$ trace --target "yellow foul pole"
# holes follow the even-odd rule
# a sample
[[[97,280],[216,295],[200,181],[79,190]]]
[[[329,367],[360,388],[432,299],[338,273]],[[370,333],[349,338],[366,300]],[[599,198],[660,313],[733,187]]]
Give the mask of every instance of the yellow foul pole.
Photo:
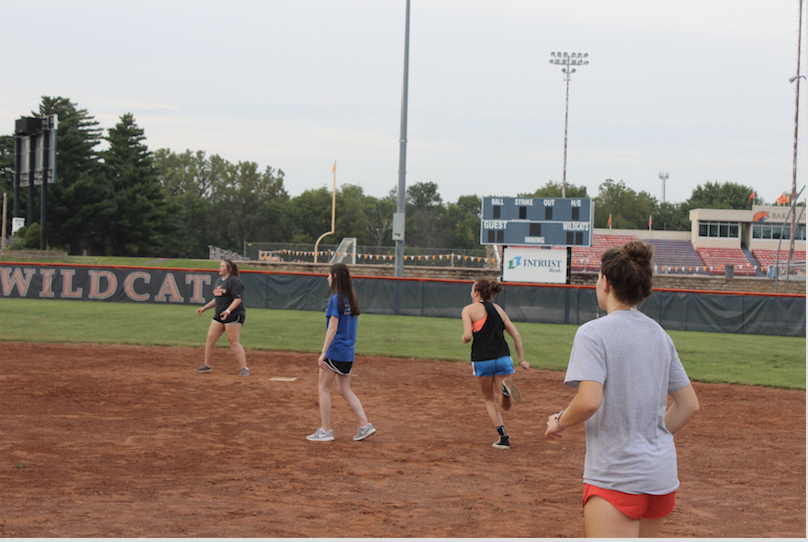
[[[314,263],[318,263],[318,247],[321,240],[326,236],[335,233],[335,214],[336,192],[336,160],[332,169],[333,176],[332,199],[332,211],[331,230],[322,234],[317,240],[315,244],[314,253]]]

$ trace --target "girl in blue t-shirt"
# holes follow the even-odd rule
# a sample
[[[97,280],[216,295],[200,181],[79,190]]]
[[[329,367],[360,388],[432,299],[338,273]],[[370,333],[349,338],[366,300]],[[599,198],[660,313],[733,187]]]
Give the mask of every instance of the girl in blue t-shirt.
[[[326,310],[327,327],[323,348],[318,360],[319,374],[318,391],[321,421],[321,427],[314,433],[305,437],[311,441],[334,441],[331,423],[331,403],[330,388],[335,379],[340,394],[348,403],[356,415],[360,426],[353,440],[363,440],[377,431],[368,421],[360,400],[350,389],[350,376],[354,359],[358,317],[360,313],[360,307],[354,291],[348,267],[344,264],[334,264],[331,268],[327,279],[332,291]]]

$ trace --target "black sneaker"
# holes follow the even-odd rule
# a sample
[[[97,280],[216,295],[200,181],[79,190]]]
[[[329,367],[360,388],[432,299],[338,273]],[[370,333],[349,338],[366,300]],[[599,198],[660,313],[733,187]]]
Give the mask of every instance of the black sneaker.
[[[500,436],[500,439],[496,442],[492,444],[493,447],[501,449],[510,449],[509,436],[505,435],[507,436]]]
[[[211,366],[205,364],[195,369],[197,371],[195,372],[204,373],[208,373],[212,371],[212,370]]]

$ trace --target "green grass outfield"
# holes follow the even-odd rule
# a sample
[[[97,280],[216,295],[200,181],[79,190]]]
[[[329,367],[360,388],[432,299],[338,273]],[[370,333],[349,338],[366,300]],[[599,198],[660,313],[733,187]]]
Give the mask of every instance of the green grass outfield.
[[[0,298],[0,309],[4,317],[0,329],[0,341],[96,343],[203,347],[211,312],[196,316],[196,306],[76,301],[38,300]],[[806,338],[780,337],[671,331],[671,335],[691,380],[706,382],[744,384],[799,389],[806,388]],[[429,318],[364,314],[360,318],[357,354],[455,361],[469,361],[469,347],[461,342],[462,328],[460,319]],[[248,349],[279,350],[319,353],[325,333],[325,318],[322,312],[249,309],[241,343]],[[526,358],[534,368],[565,370],[577,326],[572,326],[516,322],[524,343]],[[218,345],[227,347],[224,336]]]

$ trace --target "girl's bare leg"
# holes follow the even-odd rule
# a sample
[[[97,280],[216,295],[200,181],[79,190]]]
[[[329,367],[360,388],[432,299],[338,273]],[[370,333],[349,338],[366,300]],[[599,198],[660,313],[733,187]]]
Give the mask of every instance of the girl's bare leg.
[[[500,391],[505,376],[495,375],[492,377],[478,377],[478,380],[485,404],[486,409],[495,428],[504,425],[503,419],[498,407],[494,398],[494,390]]]
[[[246,354],[244,349],[240,342],[240,335],[242,328],[242,324],[232,324],[230,325],[224,326],[227,333],[227,337],[232,351],[241,369],[247,368],[246,361]]]
[[[348,403],[357,417],[360,426],[365,426],[369,423],[360,400],[352,391],[350,387],[350,375],[337,375],[337,382],[339,393]]]
[[[320,368],[318,380],[318,395],[321,420],[321,427],[323,431],[327,431],[331,430],[331,403],[330,389],[336,374],[333,370]]]
[[[222,324],[211,320],[206,340],[204,362],[205,365],[211,366],[212,359],[216,348],[216,344],[218,340],[225,331],[225,326]]]

